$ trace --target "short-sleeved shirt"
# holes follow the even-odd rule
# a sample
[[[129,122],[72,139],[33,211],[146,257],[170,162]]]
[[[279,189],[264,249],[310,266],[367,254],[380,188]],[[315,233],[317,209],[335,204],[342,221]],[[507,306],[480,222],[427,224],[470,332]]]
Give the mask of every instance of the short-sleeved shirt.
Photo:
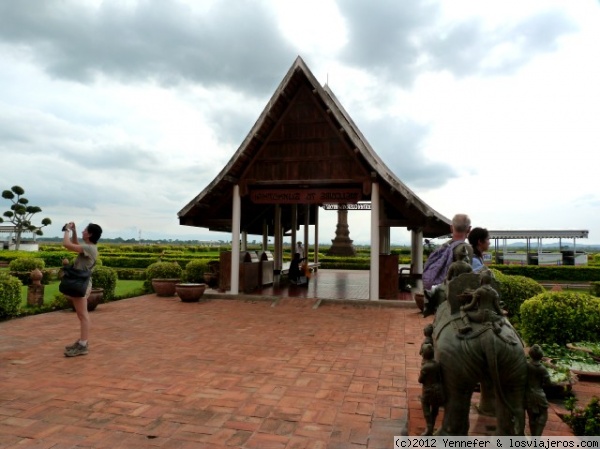
[[[82,247],[83,251],[78,254],[74,262],[74,268],[81,269],[91,269],[94,265],[98,256],[98,250],[96,245],[92,244],[83,243],[79,245]]]
[[[472,260],[472,264],[473,272],[477,273],[481,271],[485,266],[482,260],[482,259],[477,256],[474,256]]]

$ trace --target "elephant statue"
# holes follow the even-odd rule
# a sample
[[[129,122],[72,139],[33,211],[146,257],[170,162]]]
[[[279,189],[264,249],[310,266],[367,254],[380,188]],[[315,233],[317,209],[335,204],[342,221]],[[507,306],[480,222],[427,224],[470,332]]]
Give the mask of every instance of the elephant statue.
[[[516,331],[499,311],[499,298],[490,281],[491,273],[480,274],[464,273],[447,283],[447,299],[439,305],[435,315],[433,337],[434,357],[440,366],[445,399],[443,423],[436,435],[468,435],[472,392],[479,383],[482,388],[482,402],[487,403],[483,407],[494,413],[497,420],[496,435],[524,435],[525,421],[525,398],[527,387],[527,362],[522,341]],[[491,391],[496,399],[486,397]]]

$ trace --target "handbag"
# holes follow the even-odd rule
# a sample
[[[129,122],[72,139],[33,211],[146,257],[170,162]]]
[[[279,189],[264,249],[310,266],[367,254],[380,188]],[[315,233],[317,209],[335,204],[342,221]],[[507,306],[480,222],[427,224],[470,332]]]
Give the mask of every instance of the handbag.
[[[81,297],[85,297],[92,273],[92,268],[83,270],[74,268],[72,264],[67,266],[63,267],[63,276],[59,285],[59,291],[68,296],[77,298]]]

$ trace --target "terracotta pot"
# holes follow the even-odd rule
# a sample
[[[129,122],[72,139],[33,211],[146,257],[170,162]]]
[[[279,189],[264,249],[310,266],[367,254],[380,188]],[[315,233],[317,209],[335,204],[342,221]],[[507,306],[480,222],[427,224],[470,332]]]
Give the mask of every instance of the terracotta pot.
[[[95,310],[97,306],[103,302],[103,292],[104,292],[103,288],[93,288],[87,300],[87,311],[91,311]],[[71,307],[74,312],[75,308],[70,297],[68,297],[71,303]]]
[[[87,304],[88,311],[90,311],[94,310],[97,306],[103,302],[103,295],[104,289],[102,288],[92,288],[92,290],[88,298]]]
[[[422,312],[424,308],[424,303],[425,299],[424,294],[420,293],[415,293],[414,296],[415,301],[418,307]]]
[[[157,296],[163,297],[167,297],[174,296],[176,292],[175,289],[176,284],[180,283],[182,281],[177,278],[156,278],[151,281],[152,286]]]
[[[207,286],[206,284],[202,283],[180,283],[175,286],[177,295],[179,296],[182,302],[198,302],[202,296]]]

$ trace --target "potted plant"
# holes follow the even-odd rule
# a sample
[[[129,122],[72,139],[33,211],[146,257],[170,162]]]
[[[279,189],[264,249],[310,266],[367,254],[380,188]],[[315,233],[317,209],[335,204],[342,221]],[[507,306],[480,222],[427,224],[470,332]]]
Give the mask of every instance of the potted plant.
[[[177,262],[156,262],[147,267],[146,272],[146,279],[145,288],[150,291],[154,291],[159,296],[174,296],[176,292],[175,289],[175,285],[181,281],[183,270]]]
[[[182,302],[198,302],[202,296],[207,286],[206,284],[202,283],[178,283],[175,287],[176,292]]]
[[[114,299],[116,286],[118,277],[116,271],[109,267],[105,267],[101,265],[96,265],[92,273],[92,294],[95,292],[97,296],[102,290],[102,295],[100,303],[110,301]]]

